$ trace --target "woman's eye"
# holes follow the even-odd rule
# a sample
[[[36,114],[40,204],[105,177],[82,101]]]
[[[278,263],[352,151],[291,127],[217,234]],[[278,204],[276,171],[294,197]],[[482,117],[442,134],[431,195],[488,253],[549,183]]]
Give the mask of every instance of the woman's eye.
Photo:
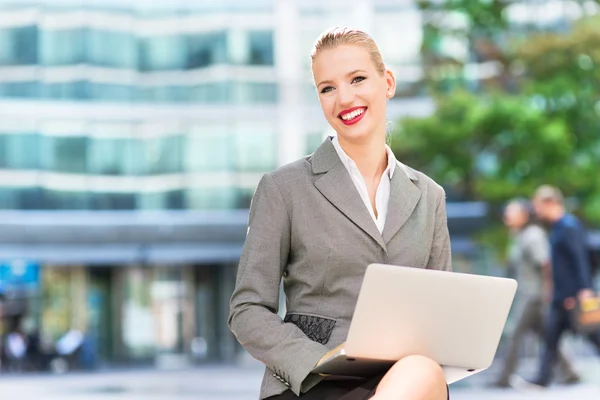
[[[354,78],[353,78],[351,82],[352,84],[361,82],[362,81],[366,79],[366,78],[362,76],[358,76]],[[332,86],[328,86],[321,89],[320,93],[322,94],[327,93],[333,90],[334,89]]]

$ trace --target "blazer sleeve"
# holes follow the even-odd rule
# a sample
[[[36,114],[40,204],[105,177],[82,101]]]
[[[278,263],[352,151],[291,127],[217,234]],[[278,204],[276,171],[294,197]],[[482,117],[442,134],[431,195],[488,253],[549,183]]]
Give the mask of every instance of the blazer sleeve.
[[[282,273],[286,266],[290,250],[290,237],[291,225],[286,206],[276,183],[270,174],[265,174],[260,181],[251,203],[247,236],[243,248],[237,274],[236,285],[230,301],[229,327],[240,343],[253,357],[261,361],[272,371],[274,376],[284,383],[298,396],[318,383],[323,378],[318,375],[309,373],[328,350],[324,345],[311,340],[293,323],[284,323],[277,314]]]
[[[439,186],[439,197],[435,212],[435,219],[434,234],[431,251],[426,269],[434,269],[448,271],[452,271],[451,249],[449,232],[447,223],[446,204],[446,195],[444,189]]]

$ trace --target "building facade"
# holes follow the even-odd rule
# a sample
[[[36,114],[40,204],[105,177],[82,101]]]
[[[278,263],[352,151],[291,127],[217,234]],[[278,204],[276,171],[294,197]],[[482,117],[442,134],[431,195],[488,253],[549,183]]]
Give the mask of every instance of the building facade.
[[[0,208],[6,210],[1,219],[0,266],[9,272],[24,263],[38,269],[37,279],[24,295],[28,300],[28,326],[36,326],[51,343],[73,327],[91,335],[99,361],[175,360],[160,354],[198,360],[232,359],[236,344],[226,328],[227,305],[245,229],[246,211],[260,175],[313,151],[327,134],[327,124],[320,111],[310,73],[310,47],[320,32],[334,23],[387,28],[377,34],[385,38],[398,24],[389,23],[399,19],[411,23],[403,46],[382,42],[389,59],[407,79],[405,92],[414,98],[413,79],[418,66],[418,33],[413,6],[376,10],[376,2],[362,1],[350,6],[340,3],[259,1],[185,2],[110,2],[38,1],[29,3],[2,1],[0,7]],[[392,116],[430,112],[430,102],[420,97],[404,101],[401,96],[390,105]]]
[[[28,307],[28,326],[39,328],[46,339],[53,342],[72,327],[88,333],[100,362],[132,362],[153,360],[160,363],[234,359],[237,345],[226,327],[226,310],[244,237],[248,204],[262,174],[312,152],[330,132],[319,106],[310,71],[310,49],[319,33],[332,25],[351,25],[371,31],[398,80],[398,92],[389,104],[389,119],[430,113],[433,106],[423,83],[419,54],[422,38],[422,15],[412,1],[372,0],[343,1],[286,0],[129,2],[57,0],[18,1],[2,0],[0,4],[0,210],[0,267],[8,271],[0,285],[17,287],[24,264],[35,277],[24,292]],[[462,235],[487,213],[482,205],[449,206],[457,266],[468,271],[476,251]],[[450,41],[439,44],[444,51],[463,51],[461,44]],[[475,79],[487,69],[474,64]]]

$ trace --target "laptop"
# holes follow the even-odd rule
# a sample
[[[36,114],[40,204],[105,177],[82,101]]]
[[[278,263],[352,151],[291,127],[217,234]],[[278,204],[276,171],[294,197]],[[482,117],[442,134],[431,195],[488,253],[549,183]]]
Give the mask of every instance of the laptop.
[[[517,288],[517,282],[512,279],[381,264],[370,264],[366,271],[345,343],[329,352],[327,357],[311,372],[327,375],[354,377],[374,376],[384,372],[397,361],[408,355],[422,355],[433,359],[443,368],[447,383],[450,384],[487,369],[493,361]]]

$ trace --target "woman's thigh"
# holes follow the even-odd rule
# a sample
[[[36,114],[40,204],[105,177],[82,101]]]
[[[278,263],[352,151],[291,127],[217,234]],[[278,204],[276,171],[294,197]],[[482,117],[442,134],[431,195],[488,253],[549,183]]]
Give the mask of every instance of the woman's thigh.
[[[270,397],[264,400],[292,400],[296,399],[313,400],[366,400],[374,396],[377,386],[384,375],[381,375],[365,381],[358,382],[356,381],[323,381],[313,388],[299,397],[289,390],[279,395]],[[449,388],[447,388],[448,392],[448,400],[450,399]]]

